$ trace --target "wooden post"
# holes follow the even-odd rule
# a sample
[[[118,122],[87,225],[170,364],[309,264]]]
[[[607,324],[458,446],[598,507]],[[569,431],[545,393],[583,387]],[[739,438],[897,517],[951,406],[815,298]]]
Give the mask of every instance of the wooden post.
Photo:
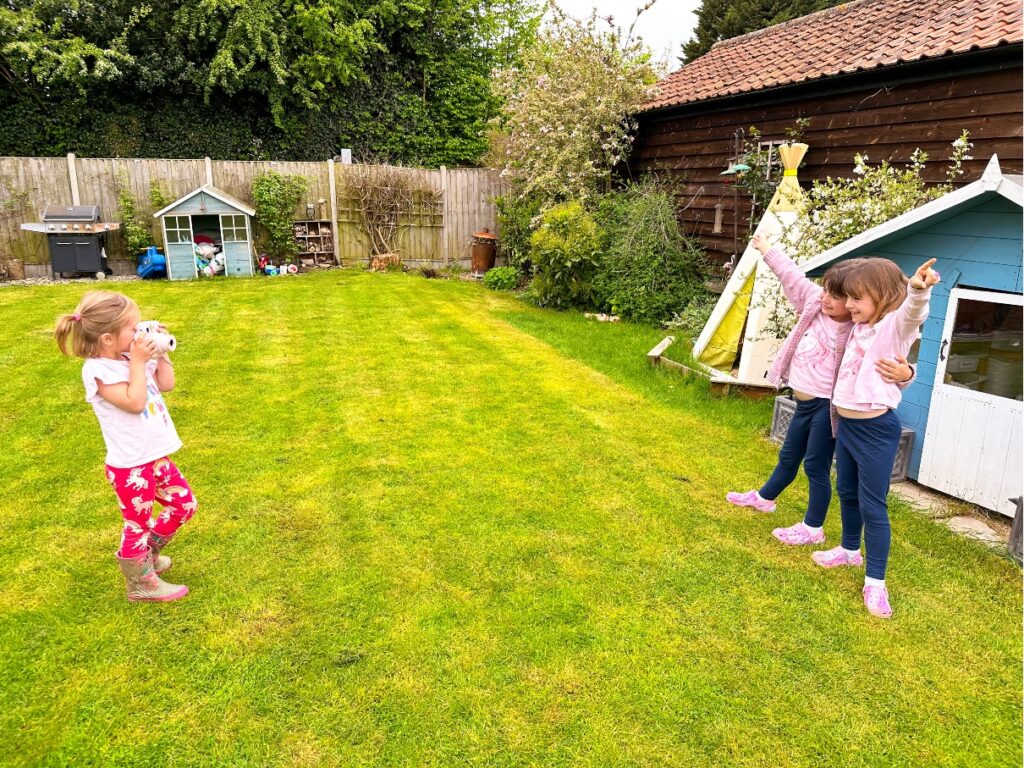
[[[213,187],[213,181],[212,162],[210,157],[204,157],[205,170],[206,176],[206,184]]]
[[[339,227],[337,205],[336,178],[335,164],[333,159],[327,159],[328,168],[329,190],[332,229],[332,233],[334,252],[334,261],[336,265],[341,265]]]
[[[446,166],[439,166],[441,184],[442,204],[442,220],[440,238],[444,252],[444,263],[446,267],[450,265],[450,251],[447,232],[448,226],[448,176]]]
[[[76,167],[76,157],[74,153],[68,153],[67,156],[69,179],[72,203],[75,206],[80,205],[80,199],[79,190]]]

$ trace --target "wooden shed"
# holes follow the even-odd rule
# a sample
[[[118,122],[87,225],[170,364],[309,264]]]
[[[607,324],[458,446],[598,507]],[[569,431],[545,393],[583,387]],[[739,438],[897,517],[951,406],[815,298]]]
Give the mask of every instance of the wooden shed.
[[[1023,177],[1003,174],[994,156],[980,179],[859,235],[800,266],[810,275],[819,275],[835,262],[855,257],[879,256],[891,259],[908,275],[927,259],[935,256],[942,281],[933,289],[929,315],[910,357],[917,362],[917,378],[906,390],[897,412],[904,426],[916,432],[908,475],[922,484],[1012,517],[1016,507],[1009,499],[1024,495],[1022,439],[1024,435],[1024,277],[1022,273],[1022,207],[1024,203]]]
[[[851,174],[856,153],[866,154],[870,162],[905,163],[918,146],[930,155],[926,180],[944,182],[945,159],[961,130],[969,130],[976,160],[965,164],[968,179],[980,177],[987,158],[997,153],[1008,173],[1022,172],[1022,13],[1020,0],[857,0],[716,44],[708,53],[681,68],[659,83],[659,94],[641,110],[630,170],[635,175],[654,170],[678,180],[680,219],[686,232],[697,235],[712,258],[723,261],[740,254],[747,241],[752,201],[741,192],[735,196],[720,174],[733,162],[752,125],[761,130],[760,148],[768,150],[787,140],[786,130],[800,117],[810,120],[802,139],[811,147],[799,172],[803,182]],[[755,222],[764,211],[754,211]]]
[[[197,242],[210,242],[221,247],[225,263],[224,274],[232,276],[250,276],[254,274],[251,219],[256,212],[244,203],[211,185],[204,185],[187,194],[154,214],[162,223],[169,280],[195,279],[198,275],[195,248]]]

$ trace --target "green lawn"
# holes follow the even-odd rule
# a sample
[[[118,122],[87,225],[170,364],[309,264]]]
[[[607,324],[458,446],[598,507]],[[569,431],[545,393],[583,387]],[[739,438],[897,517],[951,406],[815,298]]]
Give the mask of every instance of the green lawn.
[[[702,386],[647,367],[643,357],[660,332],[538,310],[464,282],[336,270],[299,278],[117,285],[178,334],[177,389],[167,398],[185,447],[175,458],[196,490],[200,511],[171,547],[173,577],[193,590],[183,602],[129,605],[113,556],[121,526],[114,498],[102,475],[102,436],[82,392],[78,361],[61,358],[49,334],[56,314],[73,309],[84,285],[0,288],[0,760],[4,765],[131,766],[285,765],[290,766],[1019,766],[1021,762],[1021,575],[1016,566],[897,505],[893,511],[894,540],[889,577],[896,617],[888,623],[867,616],[860,598],[863,570],[824,571],[811,563],[809,549],[784,549],[769,532],[800,517],[807,494],[803,480],[785,494],[777,515],[756,515],[724,504],[726,489],[754,487],[773,467],[777,449],[765,439],[770,404],[710,398]],[[838,513],[833,509],[825,533],[838,540]]]

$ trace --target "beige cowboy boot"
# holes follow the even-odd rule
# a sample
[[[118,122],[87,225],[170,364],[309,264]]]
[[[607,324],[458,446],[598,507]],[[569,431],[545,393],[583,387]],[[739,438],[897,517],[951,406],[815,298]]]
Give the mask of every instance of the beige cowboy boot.
[[[174,536],[163,536],[150,532],[148,539],[148,543],[152,554],[154,569],[158,575],[170,569],[172,565],[172,559],[168,556],[161,554],[162,549],[170,543]]]
[[[117,557],[119,566],[125,577],[127,588],[127,600],[132,601],[170,601],[179,599],[187,595],[189,590],[187,586],[166,583],[157,575],[153,567],[152,554],[148,552],[137,557],[129,558]]]

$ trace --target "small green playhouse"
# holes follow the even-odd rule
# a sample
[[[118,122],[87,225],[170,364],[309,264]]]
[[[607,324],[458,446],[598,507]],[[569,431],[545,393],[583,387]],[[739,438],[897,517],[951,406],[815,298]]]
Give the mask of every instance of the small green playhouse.
[[[224,274],[231,276],[250,276],[254,275],[251,219],[256,212],[244,203],[211,185],[204,185],[187,194],[153,215],[162,221],[168,277],[172,280],[195,279],[198,275],[196,247],[202,243],[211,243],[220,247],[224,263]]]

